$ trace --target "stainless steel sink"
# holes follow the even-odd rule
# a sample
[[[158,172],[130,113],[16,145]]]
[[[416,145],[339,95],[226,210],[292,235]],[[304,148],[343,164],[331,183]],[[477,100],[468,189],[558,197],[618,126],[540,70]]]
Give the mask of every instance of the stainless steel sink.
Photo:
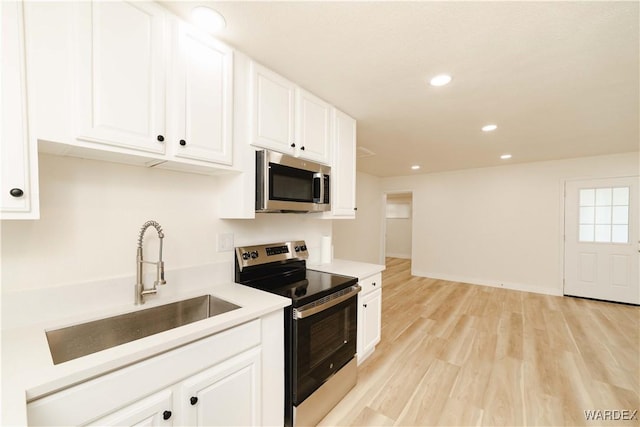
[[[54,364],[58,364],[138,339],[241,308],[234,304],[210,295],[204,295],[199,297],[107,318],[53,330],[45,332]]]

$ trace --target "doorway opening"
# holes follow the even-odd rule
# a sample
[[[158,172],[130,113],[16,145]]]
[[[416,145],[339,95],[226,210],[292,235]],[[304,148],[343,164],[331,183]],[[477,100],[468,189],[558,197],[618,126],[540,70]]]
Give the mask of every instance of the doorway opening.
[[[412,253],[413,208],[413,194],[409,191],[399,192],[385,193],[385,202],[384,235],[383,251],[385,260],[389,258],[412,259]]]

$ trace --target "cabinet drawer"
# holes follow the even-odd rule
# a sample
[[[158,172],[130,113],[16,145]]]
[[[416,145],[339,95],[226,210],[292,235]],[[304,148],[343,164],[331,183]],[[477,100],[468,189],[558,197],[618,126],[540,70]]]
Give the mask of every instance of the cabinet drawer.
[[[373,291],[382,287],[382,277],[381,272],[377,274],[373,275],[359,281],[359,283],[362,288],[361,295],[365,295]]]
[[[260,344],[261,338],[261,328],[260,319],[250,322],[186,345],[127,367],[55,393],[29,403],[27,407],[29,425],[79,425],[88,423],[130,403],[181,380],[213,365]]]

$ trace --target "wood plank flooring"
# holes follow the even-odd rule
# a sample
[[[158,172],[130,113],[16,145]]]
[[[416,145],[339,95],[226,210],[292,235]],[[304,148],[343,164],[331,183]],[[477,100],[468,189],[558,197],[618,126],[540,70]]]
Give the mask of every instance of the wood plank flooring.
[[[410,276],[410,260],[387,258],[387,270],[383,273],[382,338],[373,355],[359,367],[358,385],[321,421],[320,426],[404,426],[427,425],[456,426],[542,426],[587,425],[639,426],[640,413],[631,418],[634,410],[640,410],[640,308],[617,304],[564,297],[558,297]],[[595,413],[597,420],[586,420],[586,410],[631,411],[626,412]]]

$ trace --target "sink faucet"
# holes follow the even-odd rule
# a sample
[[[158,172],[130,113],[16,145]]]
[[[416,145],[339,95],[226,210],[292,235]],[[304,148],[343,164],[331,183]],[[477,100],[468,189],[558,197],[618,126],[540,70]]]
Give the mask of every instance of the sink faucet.
[[[137,279],[135,287],[135,305],[144,304],[144,296],[157,293],[157,286],[166,284],[164,277],[164,263],[162,259],[162,247],[164,235],[162,229],[162,228],[158,222],[151,220],[144,223],[140,230],[137,249]],[[159,258],[157,262],[152,262],[143,260],[143,250],[142,246],[144,233],[151,225],[155,228],[158,234],[159,240]],[[145,289],[143,281],[143,263],[155,264],[156,266],[157,277],[152,289]]]

